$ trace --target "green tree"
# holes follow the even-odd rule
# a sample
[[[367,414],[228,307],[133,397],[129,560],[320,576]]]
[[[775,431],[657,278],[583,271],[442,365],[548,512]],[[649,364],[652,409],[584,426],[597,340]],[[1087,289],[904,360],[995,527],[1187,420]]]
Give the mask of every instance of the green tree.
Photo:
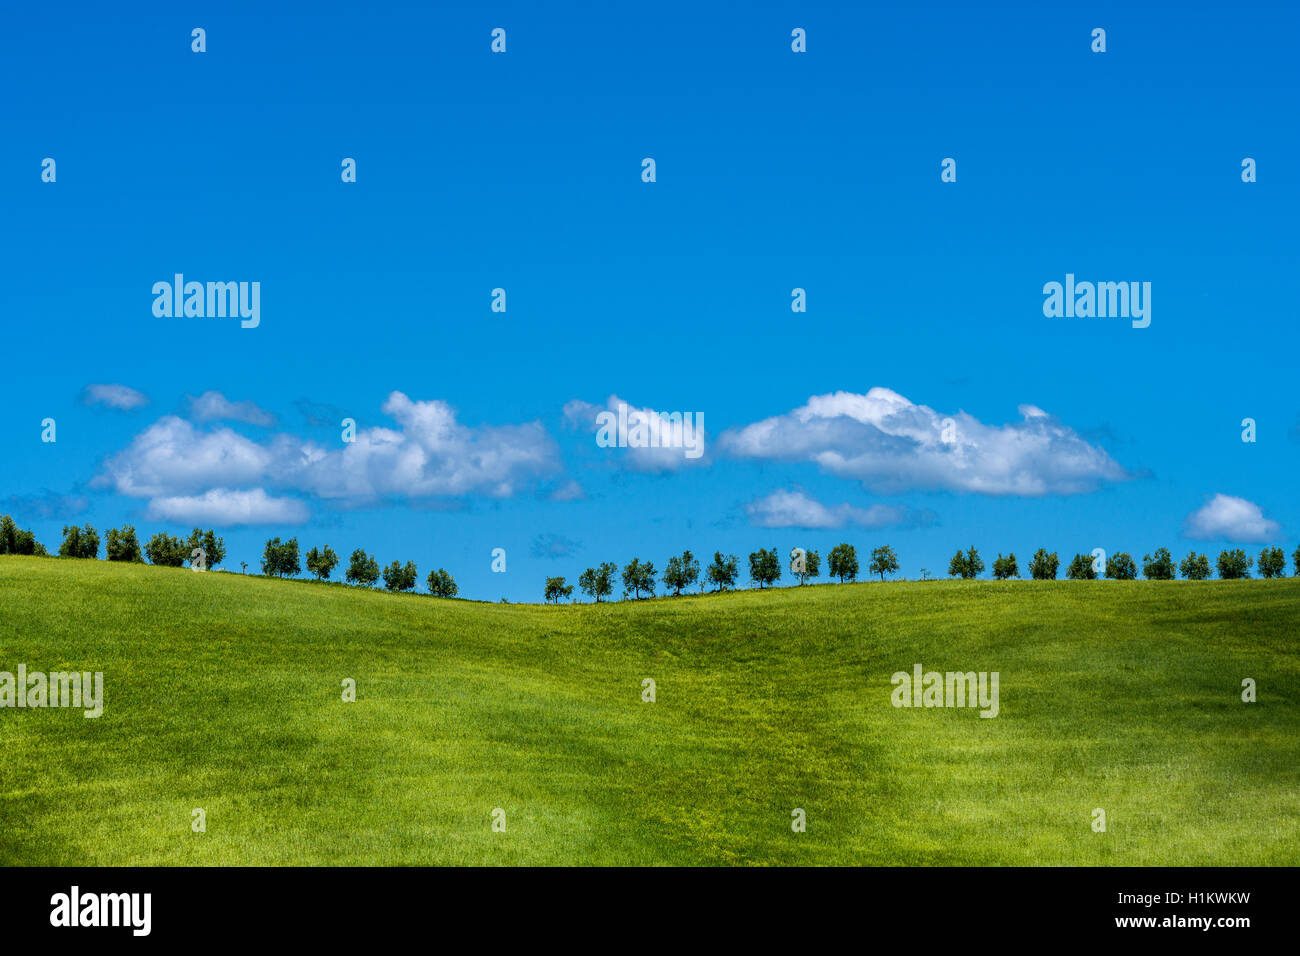
[[[546,603],[558,603],[561,598],[571,598],[574,588],[571,584],[567,586],[565,576],[547,577],[544,593]]]
[[[19,530],[10,515],[6,514],[0,517],[0,555],[11,554],[18,554],[17,547]]]
[[[1281,547],[1270,548],[1266,547],[1261,550],[1257,560],[1257,565],[1261,578],[1277,578],[1285,575],[1286,556],[1284,551]]]
[[[417,581],[417,572],[415,564],[409,561],[403,566],[399,561],[395,560],[383,570],[382,575],[386,589],[396,592],[401,592],[414,589]]]
[[[380,569],[378,563],[373,555],[369,555],[362,549],[355,549],[351,556],[349,566],[344,578],[348,583],[368,587],[373,586],[380,577]]]
[[[972,546],[964,553],[958,550],[950,562],[949,575],[966,579],[976,578],[985,569],[985,565],[976,548]]]
[[[869,567],[869,573],[878,573],[883,583],[885,574],[891,575],[899,570],[899,563],[897,555],[891,546],[885,545],[874,549]]]
[[[1197,555],[1194,551],[1190,551],[1180,564],[1180,571],[1187,580],[1206,580],[1212,575],[1208,557],[1204,554]]]
[[[134,526],[128,524],[119,529],[109,529],[106,538],[106,559],[110,561],[131,562],[144,562],[140,546]]]
[[[706,570],[706,576],[709,583],[714,585],[716,591],[725,591],[729,588],[734,587],[738,578],[738,560],[735,554],[724,557],[721,552],[715,552],[714,560]]]
[[[1071,580],[1093,580],[1097,576],[1093,564],[1093,559],[1090,555],[1076,554],[1069,565],[1067,572],[1067,578]]]
[[[184,566],[188,558],[188,553],[183,542],[179,538],[159,532],[151,537],[145,547],[145,552],[149,562],[157,566],[178,567]]]
[[[1060,561],[1058,554],[1054,552],[1050,554],[1040,547],[1035,554],[1031,561],[1029,568],[1031,576],[1034,580],[1053,580],[1057,577]]]
[[[96,559],[98,555],[100,539],[95,529],[88,522],[81,530],[75,526],[63,526],[63,533],[64,537],[59,550],[59,556],[66,557]]]
[[[1220,554],[1216,562],[1220,578],[1224,580],[1250,578],[1249,570],[1254,560],[1247,556],[1243,549],[1234,549],[1230,551],[1225,549]]]
[[[1130,554],[1126,552],[1121,552],[1108,557],[1105,568],[1105,574],[1108,579],[1123,580],[1131,580],[1136,579],[1138,573],[1136,563]]]
[[[633,593],[638,600],[641,595],[641,591],[645,591],[653,596],[656,586],[656,571],[652,562],[642,562],[634,557],[624,568],[622,574],[622,581],[625,591]]]
[[[1161,547],[1154,552],[1154,556],[1150,555],[1144,555],[1143,564],[1143,574],[1149,580],[1173,580],[1175,576],[1175,567],[1171,554],[1168,549]]]
[[[1292,556],[1295,575],[1300,576],[1300,546],[1298,546]]]
[[[226,554],[223,538],[217,537],[213,528],[205,531],[195,527],[191,532],[186,543],[186,559],[190,560],[195,549],[202,549],[205,567],[209,569],[215,568],[223,562]]]
[[[751,582],[759,584],[760,590],[776,582],[781,576],[781,563],[776,549],[761,549],[749,555],[749,572]]]
[[[829,575],[839,577],[842,584],[845,580],[855,581],[859,570],[859,566],[855,547],[847,543],[841,543],[833,548],[829,556]]]
[[[681,556],[669,557],[663,576],[664,587],[673,589],[674,595],[680,595],[682,591],[698,580],[700,571],[699,563],[688,548]]]
[[[327,580],[339,561],[337,554],[327,544],[321,549],[313,548],[306,553],[305,562],[307,571],[316,576],[318,581]]]
[[[451,598],[457,596],[458,588],[453,578],[445,569],[439,568],[428,575],[427,583],[430,594],[436,597],[445,598]]]
[[[583,592],[592,596],[598,604],[602,597],[607,597],[612,593],[614,576],[617,572],[617,566],[611,562],[604,562],[596,568],[588,568],[580,575],[579,586]]]
[[[1014,552],[1004,558],[1000,552],[992,565],[994,579],[1005,580],[1019,577],[1018,565]]]

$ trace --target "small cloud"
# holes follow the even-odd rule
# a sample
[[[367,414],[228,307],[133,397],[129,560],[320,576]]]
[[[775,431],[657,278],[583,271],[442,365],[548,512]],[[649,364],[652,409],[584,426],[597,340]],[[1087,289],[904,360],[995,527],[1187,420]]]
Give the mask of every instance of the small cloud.
[[[210,390],[197,397],[189,396],[191,417],[198,422],[207,422],[221,420],[237,421],[259,426],[269,426],[275,423],[274,416],[250,401],[231,402],[217,391]]]
[[[102,405],[122,411],[130,411],[148,404],[150,399],[142,393],[122,384],[88,384],[83,389],[79,397],[83,405]]]
[[[562,502],[586,499],[587,495],[582,486],[575,479],[570,479],[551,491],[548,497],[550,501]]]
[[[877,504],[864,508],[843,504],[829,508],[805,494],[801,489],[775,491],[744,506],[753,526],[773,528],[836,529],[850,524],[866,528],[903,527],[934,524],[935,516],[932,511]]]
[[[262,489],[236,490],[217,488],[196,496],[157,497],[149,502],[148,515],[150,519],[186,523],[209,524],[215,526],[272,524],[302,524],[309,518],[309,510],[303,502],[289,498],[273,498]]]
[[[1280,530],[1279,524],[1264,517],[1259,506],[1245,499],[1219,493],[1184,520],[1183,537],[1200,540],[1225,540],[1239,542],[1265,542],[1274,538]]]
[[[603,433],[611,444],[607,446],[618,452],[617,463],[634,472],[658,474],[675,471],[693,463],[708,464],[705,448],[705,432],[702,412],[662,412],[646,407],[636,407],[611,394],[603,407],[578,399],[567,402],[562,409],[565,422],[571,428],[591,432],[599,444]]]
[[[295,407],[302,416],[306,424],[311,427],[342,427],[341,423],[345,415],[343,411],[335,406],[323,403],[314,402],[303,397],[294,403]]]
[[[43,520],[69,518],[85,512],[89,507],[89,500],[83,495],[57,493],[46,490],[37,495],[13,495],[0,502],[0,513],[9,513],[17,517],[21,516],[25,520],[34,518]]]
[[[575,542],[561,535],[550,533],[537,535],[533,540],[530,549],[531,556],[535,558],[548,559],[557,559],[571,556],[577,552],[579,545]]]

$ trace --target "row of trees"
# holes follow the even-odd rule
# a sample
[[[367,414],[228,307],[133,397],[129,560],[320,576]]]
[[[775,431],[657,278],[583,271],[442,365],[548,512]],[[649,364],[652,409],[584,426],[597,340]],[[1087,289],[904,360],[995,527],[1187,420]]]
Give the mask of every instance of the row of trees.
[[[725,591],[737,586],[739,575],[739,561],[736,555],[716,552],[711,563],[701,571],[700,561],[687,549],[682,555],[670,557],[660,578],[666,590],[678,595],[698,582],[702,593],[708,584],[716,591]],[[622,595],[639,598],[644,594],[654,596],[656,589],[656,569],[653,563],[634,558],[621,570]],[[578,587],[598,603],[612,594],[620,575],[619,567],[611,561],[583,571],[578,580]],[[760,549],[749,555],[749,580],[761,589],[771,586],[781,579],[783,563],[777,549]],[[828,558],[828,573],[842,582],[855,580],[860,570],[855,546],[842,542],[830,551]],[[821,575],[821,557],[818,551],[795,548],[790,555],[790,571],[802,584]],[[898,558],[892,547],[887,545],[874,549],[868,571],[883,578],[899,570]],[[550,604],[572,596],[574,589],[563,576],[547,577],[544,589],[544,599]]]
[[[740,570],[737,556],[717,553],[701,575],[701,564],[689,550],[670,558],[659,581],[676,596],[698,582],[702,593],[707,583],[717,592],[736,587]],[[1265,547],[1254,560],[1241,549],[1222,550],[1215,565],[1221,579],[1248,578],[1253,565],[1264,578],[1285,576],[1286,555],[1282,547]],[[1067,580],[1111,579],[1128,580],[1138,578],[1138,564],[1127,551],[1108,556],[1075,554],[1066,569]],[[1168,549],[1161,548],[1143,557],[1142,574],[1150,580],[1174,580],[1180,572],[1187,580],[1204,580],[1213,576],[1208,556],[1191,552],[1177,565]],[[621,569],[623,597],[654,596],[657,587],[655,564],[634,558]],[[582,571],[577,587],[598,603],[612,595],[621,572],[613,561]],[[776,549],[760,549],[749,555],[749,580],[761,589],[774,585],[781,578],[783,562]],[[861,569],[855,546],[841,542],[828,555],[828,573],[842,582],[856,580]],[[957,551],[949,563],[948,575],[964,579],[977,578],[987,567],[977,548],[973,547]],[[817,551],[797,548],[790,553],[789,568],[800,585],[821,575],[821,557]],[[1058,553],[1039,548],[1026,568],[1033,580],[1056,580],[1062,563]],[[886,545],[873,549],[867,571],[883,580],[899,571],[899,558],[891,546]],[[562,576],[547,577],[543,597],[549,604],[572,598],[574,587]],[[993,577],[1000,580],[1022,577],[1016,555],[999,553],[992,566]],[[1300,546],[1292,556],[1296,574],[1300,576]]]
[[[344,578],[348,584],[372,588],[382,577],[386,590],[397,592],[411,591],[417,587],[418,572],[414,562],[408,561],[404,564],[396,559],[381,570],[378,561],[360,548],[352,553]],[[301,573],[299,543],[296,537],[283,541],[277,537],[266,541],[262,562],[262,572],[269,576],[294,576]],[[328,580],[339,562],[338,556],[329,545],[318,548],[314,547],[305,554],[306,569],[320,581]],[[438,597],[455,597],[459,590],[454,578],[444,569],[439,568],[429,573],[426,583],[430,593]]]
[[[1251,566],[1256,566],[1261,577],[1274,578],[1286,576],[1286,556],[1282,547],[1266,547],[1253,559],[1240,548],[1221,551],[1215,564],[1219,577],[1224,580],[1249,578]],[[1142,575],[1151,580],[1173,580],[1180,574],[1187,580],[1207,580],[1213,575],[1207,554],[1191,551],[1177,564],[1167,547],[1143,556]],[[1138,564],[1128,552],[1120,552],[1109,556],[1076,554],[1067,567],[1066,578],[1072,580],[1090,580],[1100,578],[1130,580],[1138,578]],[[956,577],[974,578],[985,569],[977,549],[972,547],[965,552],[958,551],[950,561],[949,574]],[[1051,580],[1057,577],[1060,565],[1059,555],[1039,548],[1028,565],[1029,576],[1036,580]],[[1020,577],[1015,553],[1004,556],[1000,553],[993,563],[993,576],[1000,580]],[[1292,556],[1296,574],[1300,576],[1300,546]]]

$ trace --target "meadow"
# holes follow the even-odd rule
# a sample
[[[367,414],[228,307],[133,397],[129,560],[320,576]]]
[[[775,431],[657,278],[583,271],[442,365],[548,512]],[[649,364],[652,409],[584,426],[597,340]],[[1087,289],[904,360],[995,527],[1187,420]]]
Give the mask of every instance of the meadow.
[[[0,556],[0,669],[103,671],[103,716],[87,720],[79,709],[0,709],[0,865],[658,864],[706,865],[1298,865],[1300,855],[1300,579],[1221,581],[946,581],[833,584],[590,605],[507,605],[390,594],[329,584],[76,559]],[[901,709],[891,705],[891,674],[925,669],[1000,672],[999,716],[983,720],[976,709]],[[1242,679],[1257,682],[1257,702],[1242,702]],[[1093,832],[1094,809],[1106,810],[1106,832]],[[356,702],[342,700],[344,679],[356,681]],[[806,832],[791,829],[795,809],[805,811]],[[204,810],[205,833],[192,830],[193,810]],[[643,701],[646,678],[654,680],[655,702]]]

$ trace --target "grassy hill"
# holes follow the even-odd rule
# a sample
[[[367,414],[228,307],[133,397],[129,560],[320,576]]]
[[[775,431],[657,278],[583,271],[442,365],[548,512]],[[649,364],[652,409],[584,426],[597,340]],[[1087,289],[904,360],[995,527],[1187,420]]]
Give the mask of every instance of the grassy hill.
[[[508,606],[390,595],[334,586],[95,561],[0,557],[0,669],[103,671],[104,716],[86,720],[79,710],[0,710],[0,864],[1300,864],[1300,581],[1174,582],[947,582],[829,585],[592,606]],[[928,669],[1000,672],[1000,716],[982,720],[973,709],[895,709],[889,675],[920,663]],[[1242,677],[1258,681],[1258,703],[1240,701]],[[191,809],[206,810],[207,832],[191,832]],[[791,832],[792,809],[807,811],[807,832]],[[1107,833],[1092,832],[1092,809],[1106,809]],[[642,679],[655,679],[657,702],[642,703]],[[357,702],[340,700],[345,677],[357,681]],[[492,809],[506,811],[506,832],[491,832]]]

